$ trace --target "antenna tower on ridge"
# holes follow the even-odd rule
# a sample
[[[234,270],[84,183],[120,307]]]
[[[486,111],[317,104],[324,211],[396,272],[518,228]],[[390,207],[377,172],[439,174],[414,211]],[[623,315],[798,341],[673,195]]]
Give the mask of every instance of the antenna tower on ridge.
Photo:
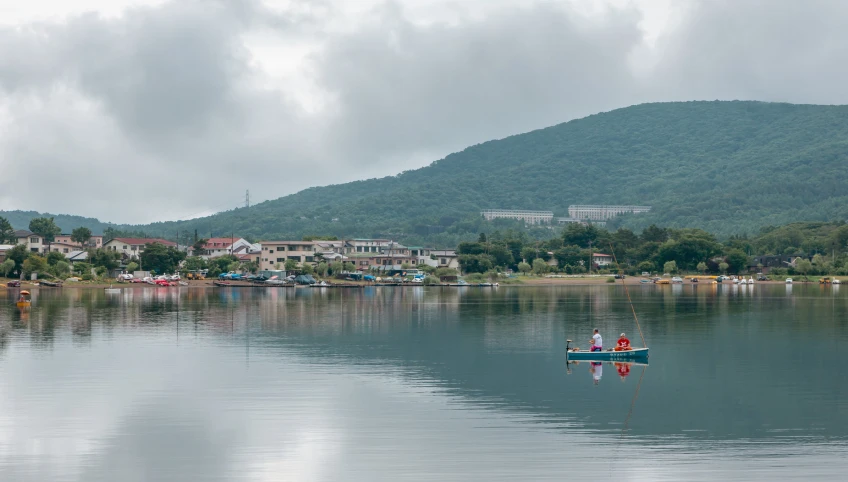
[[[249,190],[246,190],[245,199],[245,207],[248,208],[250,207],[250,199]]]

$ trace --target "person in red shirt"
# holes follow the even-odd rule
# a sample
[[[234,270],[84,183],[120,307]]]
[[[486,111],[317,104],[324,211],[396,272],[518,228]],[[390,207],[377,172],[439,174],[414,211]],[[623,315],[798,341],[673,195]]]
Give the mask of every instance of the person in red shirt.
[[[625,333],[621,333],[620,337],[617,342],[615,349],[615,351],[626,351],[632,349],[630,345],[630,340],[626,338]]]

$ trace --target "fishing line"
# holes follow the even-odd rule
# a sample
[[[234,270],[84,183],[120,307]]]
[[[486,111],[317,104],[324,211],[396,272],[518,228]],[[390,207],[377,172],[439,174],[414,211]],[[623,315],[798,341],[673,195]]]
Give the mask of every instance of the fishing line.
[[[622,283],[629,303],[639,331],[642,340],[643,346],[648,347],[646,342],[637,316],[634,308],[632,302],[626,283],[622,276]],[[617,266],[619,266],[612,246],[610,242],[609,245],[615,262]]]

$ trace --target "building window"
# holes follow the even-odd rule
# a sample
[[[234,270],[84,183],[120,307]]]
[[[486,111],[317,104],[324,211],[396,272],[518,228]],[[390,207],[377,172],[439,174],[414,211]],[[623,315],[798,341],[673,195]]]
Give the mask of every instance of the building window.
[[[274,252],[274,250],[270,250],[269,253],[269,254],[273,254]]]
[[[305,256],[306,262],[314,262],[314,257],[312,256]]]
[[[300,260],[300,256],[287,256],[287,259],[294,260],[299,262]]]
[[[284,263],[286,261],[285,258],[276,258],[276,262],[279,263]]]
[[[39,243],[39,238],[37,237],[32,237],[31,239],[30,237],[30,242],[33,243]]]
[[[128,248],[128,247],[127,245],[123,245],[122,249],[125,250],[129,249]]]
[[[63,251],[64,253],[68,253],[69,252],[68,248],[64,248]]]
[[[440,264],[445,265],[443,264],[447,264],[447,262],[446,258],[441,258],[440,260]]]

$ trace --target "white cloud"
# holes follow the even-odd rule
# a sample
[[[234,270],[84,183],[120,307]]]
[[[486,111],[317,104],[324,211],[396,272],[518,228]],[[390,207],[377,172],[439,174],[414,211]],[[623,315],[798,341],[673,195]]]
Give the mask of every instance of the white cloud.
[[[600,111],[647,101],[734,98],[842,104],[848,98],[841,86],[846,79],[842,4],[750,1],[679,4],[668,0],[587,2],[571,1],[455,1],[431,0],[342,2],[333,0],[53,2],[29,2],[0,22],[0,180],[0,207],[90,215],[121,223],[176,219],[210,209],[234,207],[246,188],[255,200],[274,198],[311,186],[386,175],[421,166],[473,143],[538,128]]]

